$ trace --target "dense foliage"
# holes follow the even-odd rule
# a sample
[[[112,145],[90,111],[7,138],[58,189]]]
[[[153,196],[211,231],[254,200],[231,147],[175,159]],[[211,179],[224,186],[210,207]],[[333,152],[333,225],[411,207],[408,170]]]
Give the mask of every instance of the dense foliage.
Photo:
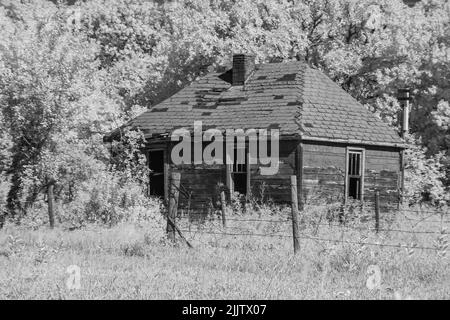
[[[409,8],[400,0],[376,0],[369,2],[358,0],[317,1],[259,0],[201,0],[197,1],[93,0],[70,5],[41,0],[16,1],[0,0],[0,206],[7,206],[10,212],[27,212],[27,207],[38,200],[49,181],[55,180],[57,200],[64,206],[73,202],[86,203],[79,199],[86,189],[86,185],[104,181],[98,176],[113,175],[119,189],[132,182],[142,189],[142,178],[146,173],[140,169],[139,163],[123,167],[110,159],[107,147],[102,142],[102,134],[122,125],[137,113],[169,96],[202,74],[219,66],[229,64],[233,52],[244,51],[256,54],[258,62],[304,60],[324,71],[347,91],[387,122],[396,126],[399,106],[396,96],[398,87],[412,87],[413,102],[407,182],[409,199],[413,202],[426,200],[441,204],[449,201],[450,165],[450,4],[443,0],[424,0]],[[130,133],[121,149],[127,152],[122,157],[135,161],[139,137]],[[97,210],[91,201],[83,210],[88,214]]]

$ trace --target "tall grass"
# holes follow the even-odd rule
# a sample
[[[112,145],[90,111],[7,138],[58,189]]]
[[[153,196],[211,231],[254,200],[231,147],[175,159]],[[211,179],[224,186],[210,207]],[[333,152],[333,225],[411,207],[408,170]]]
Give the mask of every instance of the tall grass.
[[[331,206],[306,208],[301,219],[300,254],[293,255],[289,208],[262,207],[244,214],[228,212],[227,227],[223,227],[220,216],[214,215],[190,224],[187,219],[178,219],[178,224],[195,249],[188,249],[181,240],[174,244],[156,239],[143,224],[123,223],[111,228],[90,225],[80,230],[68,231],[60,229],[50,230],[44,227],[34,230],[8,224],[0,234],[0,299],[267,299],[446,299],[450,297],[449,264],[445,248],[446,234],[441,232],[449,223],[437,216],[420,221],[427,216],[402,212],[383,220],[380,233],[373,232],[373,221],[354,219],[344,227],[329,219]],[[66,268],[71,265],[78,265],[81,271],[81,289],[68,289],[65,284],[69,276]],[[367,285],[370,265],[377,265],[381,272],[381,284],[371,290]],[[424,233],[382,231],[382,230],[420,231]],[[395,244],[399,247],[382,246],[378,244]],[[434,249],[424,250],[417,247],[429,247]]]

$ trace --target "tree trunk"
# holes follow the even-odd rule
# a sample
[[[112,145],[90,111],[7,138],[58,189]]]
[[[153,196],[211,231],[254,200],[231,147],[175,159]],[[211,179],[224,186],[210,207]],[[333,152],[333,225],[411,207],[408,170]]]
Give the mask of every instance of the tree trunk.
[[[48,208],[48,212],[49,218],[50,228],[54,229],[54,186],[55,182],[53,179],[49,181],[47,192]]]

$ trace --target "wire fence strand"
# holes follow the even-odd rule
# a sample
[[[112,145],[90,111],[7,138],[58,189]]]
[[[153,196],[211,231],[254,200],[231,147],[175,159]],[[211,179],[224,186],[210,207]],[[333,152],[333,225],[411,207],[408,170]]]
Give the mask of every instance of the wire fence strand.
[[[290,226],[292,223],[292,219],[281,218],[277,220],[264,218],[258,219],[253,218],[227,217],[226,221],[242,223],[238,226],[222,226],[220,218],[215,219],[208,218],[191,221],[188,216],[178,217],[178,222],[189,223],[189,229],[182,229],[181,231],[195,236],[200,235],[212,235],[226,237],[256,237],[285,238],[293,238],[293,235],[287,233],[283,230],[263,233],[259,230],[254,230],[260,232],[254,232],[250,231],[256,226],[253,224],[248,225],[244,223],[263,223],[272,224],[275,226]],[[396,228],[377,228],[366,226],[355,226],[344,223],[322,222],[309,221],[312,227],[318,227],[316,226],[338,228],[343,230],[352,230],[372,232],[393,233],[400,233],[416,235],[420,235],[424,234],[431,235],[437,235],[445,237],[449,234],[444,226],[442,228],[442,223],[450,222],[450,220],[434,220],[434,223],[441,224],[439,231],[425,230],[408,230]],[[375,242],[365,241],[359,241],[329,238],[308,235],[303,232],[298,237],[299,239],[323,242],[328,242],[366,246],[386,247],[411,250],[444,251],[447,249],[448,245],[446,241],[442,244],[434,247],[423,245],[419,245],[413,242],[409,244]],[[419,224],[425,222],[430,222],[431,216],[419,219],[410,218],[409,220],[415,221]],[[216,243],[215,247],[230,249],[228,246],[218,246]],[[214,222],[211,224],[202,224],[206,222]],[[193,224],[197,228],[190,229]],[[204,242],[198,239],[199,242],[206,245]]]
[[[356,241],[337,239],[333,239],[317,237],[310,236],[303,234],[299,235],[299,239],[319,241],[340,243],[349,244],[354,244],[364,246],[368,245],[369,246],[389,247],[393,248],[406,249],[429,250],[440,251],[443,249],[432,247],[400,244],[396,244],[376,243],[372,242]],[[198,234],[206,234],[213,235],[230,236],[253,237],[270,237],[287,238],[291,238],[294,236],[285,234],[271,233],[266,234],[256,233],[236,233],[224,232],[202,231],[195,231],[183,229],[182,232],[190,233],[194,232]]]

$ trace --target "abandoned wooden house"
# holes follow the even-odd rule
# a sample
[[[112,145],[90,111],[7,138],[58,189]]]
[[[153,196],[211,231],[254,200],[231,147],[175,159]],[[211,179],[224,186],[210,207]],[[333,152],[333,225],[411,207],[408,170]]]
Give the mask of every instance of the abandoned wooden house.
[[[372,202],[375,190],[379,190],[381,206],[397,206],[403,182],[402,158],[404,143],[397,131],[379,119],[322,72],[302,62],[255,64],[254,56],[241,54],[233,56],[232,68],[218,72],[212,72],[200,78],[166,100],[154,106],[131,121],[130,126],[142,129],[146,137],[149,165],[152,172],[150,178],[150,194],[167,198],[170,172],[175,171],[181,172],[181,186],[184,191],[180,195],[180,207],[186,206],[188,201],[193,208],[205,208],[216,202],[218,184],[224,184],[230,194],[235,192],[258,197],[263,189],[265,197],[277,202],[290,202],[290,175],[297,175],[299,201],[304,201],[316,195],[330,199],[358,199]],[[202,121],[203,129],[215,128],[224,131],[228,129],[279,129],[279,153],[278,172],[273,175],[261,175],[261,164],[249,164],[247,156],[244,165],[195,163],[175,165],[170,155],[176,141],[171,141],[171,132],[183,127],[193,133],[193,121]],[[105,137],[105,141],[112,141],[117,130]],[[246,146],[248,153],[248,140]]]

